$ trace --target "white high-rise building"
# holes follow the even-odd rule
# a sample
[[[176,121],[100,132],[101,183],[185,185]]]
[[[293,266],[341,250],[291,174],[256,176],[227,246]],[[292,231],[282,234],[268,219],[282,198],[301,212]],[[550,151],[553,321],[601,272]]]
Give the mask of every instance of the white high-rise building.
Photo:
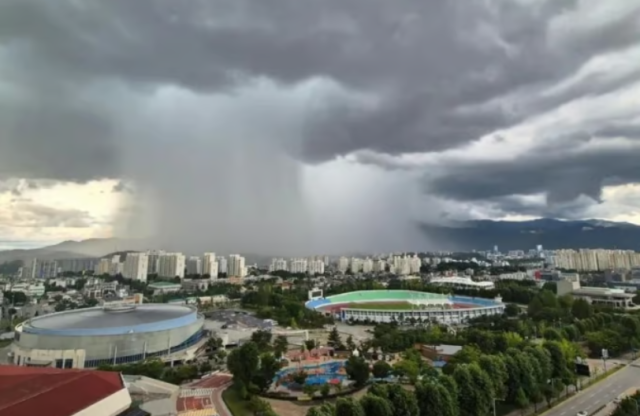
[[[410,274],[419,274],[420,272],[421,265],[422,263],[420,259],[416,254],[408,259],[409,264]]]
[[[377,273],[381,273],[386,271],[386,264],[385,260],[381,259],[377,259],[373,264],[373,271]]]
[[[307,263],[307,272],[311,275],[320,274],[324,274],[325,268],[325,264],[323,260],[317,259],[312,259],[314,260],[309,260]]]
[[[159,271],[159,260],[162,255],[166,254],[166,252],[161,250],[152,250],[147,253],[148,255],[148,274],[152,274],[157,275]]]
[[[228,261],[226,257],[222,256],[221,256],[217,258],[218,264],[218,272],[221,273],[228,274]]]
[[[273,258],[269,267],[269,272],[282,271],[288,271],[287,261],[281,258]]]
[[[147,281],[148,269],[148,255],[145,253],[128,253],[124,262],[123,267],[123,277],[134,280],[145,282]]]
[[[409,275],[411,272],[409,259],[406,255],[404,256],[395,256],[393,259],[393,270],[396,274],[401,275]]]
[[[373,260],[371,258],[367,258],[362,261],[362,272],[365,273],[371,273],[373,272],[374,264]]]
[[[204,253],[203,260],[203,275],[209,275],[212,280],[218,278],[219,270],[219,264],[216,258],[215,253]]]
[[[296,258],[295,259],[291,259],[289,263],[289,271],[292,273],[307,273],[308,269],[308,263],[306,259],[302,259]]]
[[[349,268],[349,259],[345,257],[340,257],[338,260],[337,264],[337,268],[340,273],[345,274],[346,272]]]
[[[196,256],[190,256],[186,261],[186,274],[189,275],[200,275],[203,273],[202,260],[200,257]]]
[[[158,276],[163,277],[175,277],[184,278],[185,272],[185,266],[186,260],[185,256],[181,253],[165,253],[159,257],[158,266]]]
[[[362,259],[353,257],[355,258],[351,258],[349,268],[352,273],[355,274],[359,273],[362,269]]]
[[[245,258],[239,255],[235,254],[229,256],[228,269],[228,276],[231,277],[242,277],[240,278],[246,277],[247,273],[247,269],[245,265]]]

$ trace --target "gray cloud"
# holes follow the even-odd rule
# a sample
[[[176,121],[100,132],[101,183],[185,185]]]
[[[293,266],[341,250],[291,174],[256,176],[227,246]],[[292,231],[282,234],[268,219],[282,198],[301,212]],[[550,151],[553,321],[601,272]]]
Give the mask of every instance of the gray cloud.
[[[503,208],[505,212],[528,215],[570,218],[579,217],[590,206],[601,202],[602,188],[607,185],[617,185],[640,182],[640,171],[637,167],[637,155],[640,151],[640,147],[631,145],[625,146],[576,151],[577,142],[568,140],[562,146],[544,147],[515,159],[501,162],[456,164],[443,173],[426,179],[427,191],[453,200],[470,201],[486,201]],[[532,203],[512,195],[535,195],[546,194],[546,203]]]
[[[11,211],[9,214],[0,215],[0,225],[15,227],[20,228],[24,227],[29,228],[49,228],[53,227],[74,228],[83,228],[88,227],[96,223],[89,213],[85,211],[72,209],[59,209],[32,203],[28,201],[19,201],[12,204]]]
[[[576,22],[557,22],[577,8],[577,1],[542,0],[534,6],[526,2],[488,1],[340,0],[226,0],[179,3],[169,0],[123,0],[76,2],[61,0],[4,0],[0,10],[0,177],[82,181],[110,177],[135,182],[136,195],[144,195],[143,212],[121,223],[126,230],[150,216],[163,241],[185,241],[209,229],[207,244],[229,241],[228,248],[260,250],[273,245],[273,235],[284,241],[279,250],[301,247],[323,250],[327,243],[316,243],[299,231],[314,222],[303,191],[304,162],[320,164],[358,150],[363,161],[383,166],[394,163],[387,156],[408,152],[436,152],[465,145],[494,130],[509,127],[583,96],[604,94],[624,87],[635,79],[635,72],[612,78],[593,76],[546,98],[536,93],[571,76],[592,57],[634,45],[640,35],[636,19],[640,6],[593,28],[580,26],[571,31],[561,30]],[[506,197],[512,193],[547,192],[552,203],[564,203],[584,193],[597,201],[604,178],[616,178],[621,183],[637,179],[626,154],[616,167],[588,165],[602,163],[605,156],[577,156],[565,164],[559,152],[554,164],[544,158],[492,165],[451,165],[425,187],[433,193],[463,200]],[[614,132],[629,136],[636,127],[622,119]],[[369,219],[378,224],[394,214],[392,208]],[[330,222],[318,227],[325,235],[334,230]],[[254,230],[248,247],[247,231],[236,232],[238,228]],[[312,81],[323,85],[315,89],[305,86]],[[183,91],[172,98],[167,89]],[[566,175],[554,181],[550,172]],[[237,103],[228,108],[220,100]]]
[[[338,102],[310,117],[301,154],[311,161],[325,160],[354,150],[365,149],[389,153],[446,149],[472,141],[482,135],[543,110],[542,103],[528,107],[526,114],[501,109],[463,114],[454,109],[480,103],[526,87],[539,87],[565,78],[592,56],[633,44],[640,33],[633,14],[609,21],[597,31],[586,31],[556,39],[554,45],[549,45],[549,21],[574,6],[575,2],[542,1],[537,8],[512,2],[469,2],[432,2],[428,5],[418,1],[314,0],[304,4],[291,0],[228,0],[180,5],[167,0],[90,2],[80,7],[70,1],[8,0],[0,4],[0,38],[8,42],[7,59],[32,64],[29,76],[48,79],[55,75],[57,85],[77,88],[77,82],[109,78],[141,85],[177,84],[198,91],[219,91],[246,83],[251,77],[265,76],[287,85],[317,76],[330,77],[354,89],[371,94],[380,104],[367,108],[350,108]],[[49,137],[86,138],[84,146],[68,142],[84,152],[74,164],[79,169],[95,161],[94,176],[112,173],[99,167],[114,163],[114,149],[110,144],[110,120],[101,120],[92,106],[68,104],[57,106],[16,113],[3,111],[16,127],[9,135],[22,138],[25,147],[47,130]],[[50,170],[40,166],[25,168],[43,175],[68,176],[55,168],[58,157],[53,146],[40,148]],[[585,91],[569,91],[555,99],[557,105]],[[65,121],[51,126],[53,120]],[[18,169],[10,164],[5,170]]]

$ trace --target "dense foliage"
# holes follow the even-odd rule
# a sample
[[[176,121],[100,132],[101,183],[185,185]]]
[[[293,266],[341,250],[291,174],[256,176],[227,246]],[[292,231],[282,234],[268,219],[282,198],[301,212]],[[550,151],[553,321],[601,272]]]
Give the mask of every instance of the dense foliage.
[[[398,384],[374,384],[361,400],[343,400],[334,406],[326,405],[309,410],[308,416],[330,415],[339,416],[358,414],[389,416],[421,415],[472,416],[490,416],[493,412],[497,401],[504,402],[516,408],[537,407],[539,403],[546,401],[547,405],[567,386],[575,383],[575,376],[572,368],[571,351],[564,350],[561,343],[549,341],[537,346],[527,346],[521,349],[507,348],[504,353],[484,354],[475,346],[464,347],[441,372],[434,369],[414,350],[407,350],[399,361],[394,364],[390,372],[404,381],[415,385],[415,394]],[[347,367],[350,378],[355,379],[349,367],[365,361],[361,358],[352,357]],[[373,371],[381,371],[384,366],[376,362]],[[364,372],[358,376],[364,378]]]
[[[306,308],[302,300],[306,298],[307,294],[306,290],[284,291],[267,283],[262,283],[255,290],[249,291],[241,298],[241,305],[245,308],[256,310],[256,316],[263,319],[272,319],[277,321],[280,325],[295,328],[321,328],[326,324],[333,323],[333,319],[315,311]]]

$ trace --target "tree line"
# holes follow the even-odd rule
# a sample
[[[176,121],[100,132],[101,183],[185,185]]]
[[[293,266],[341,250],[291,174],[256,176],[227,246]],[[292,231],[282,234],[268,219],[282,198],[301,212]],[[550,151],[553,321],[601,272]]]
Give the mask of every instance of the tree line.
[[[466,347],[440,372],[423,360],[415,350],[410,349],[403,354],[403,358],[391,367],[388,363],[378,361],[372,366],[373,376],[395,375],[400,382],[413,384],[415,390],[414,394],[397,383],[389,384],[373,384],[366,395],[358,401],[352,398],[339,399],[334,405],[325,404],[310,409],[306,416],[350,416],[354,415],[381,416],[415,416],[436,414],[446,416],[490,416],[501,402],[512,408],[524,409],[532,405],[536,408],[545,402],[547,407],[567,386],[575,383],[575,376],[570,362],[557,342],[547,342],[537,346],[529,345],[523,349],[509,348],[504,353],[492,354],[483,354],[475,347]],[[353,357],[349,360],[363,360]]]

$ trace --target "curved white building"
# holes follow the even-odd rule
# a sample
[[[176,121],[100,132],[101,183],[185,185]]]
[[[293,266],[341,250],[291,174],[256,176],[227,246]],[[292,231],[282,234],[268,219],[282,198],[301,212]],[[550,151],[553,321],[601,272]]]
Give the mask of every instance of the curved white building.
[[[72,310],[33,318],[17,326],[15,330],[15,339],[11,349],[13,364],[31,366],[50,366],[60,368],[95,368],[103,364],[127,364],[155,357],[165,361],[192,360],[203,336],[204,317],[193,307],[181,305],[155,304],[145,304],[136,306],[113,308],[93,308]]]

